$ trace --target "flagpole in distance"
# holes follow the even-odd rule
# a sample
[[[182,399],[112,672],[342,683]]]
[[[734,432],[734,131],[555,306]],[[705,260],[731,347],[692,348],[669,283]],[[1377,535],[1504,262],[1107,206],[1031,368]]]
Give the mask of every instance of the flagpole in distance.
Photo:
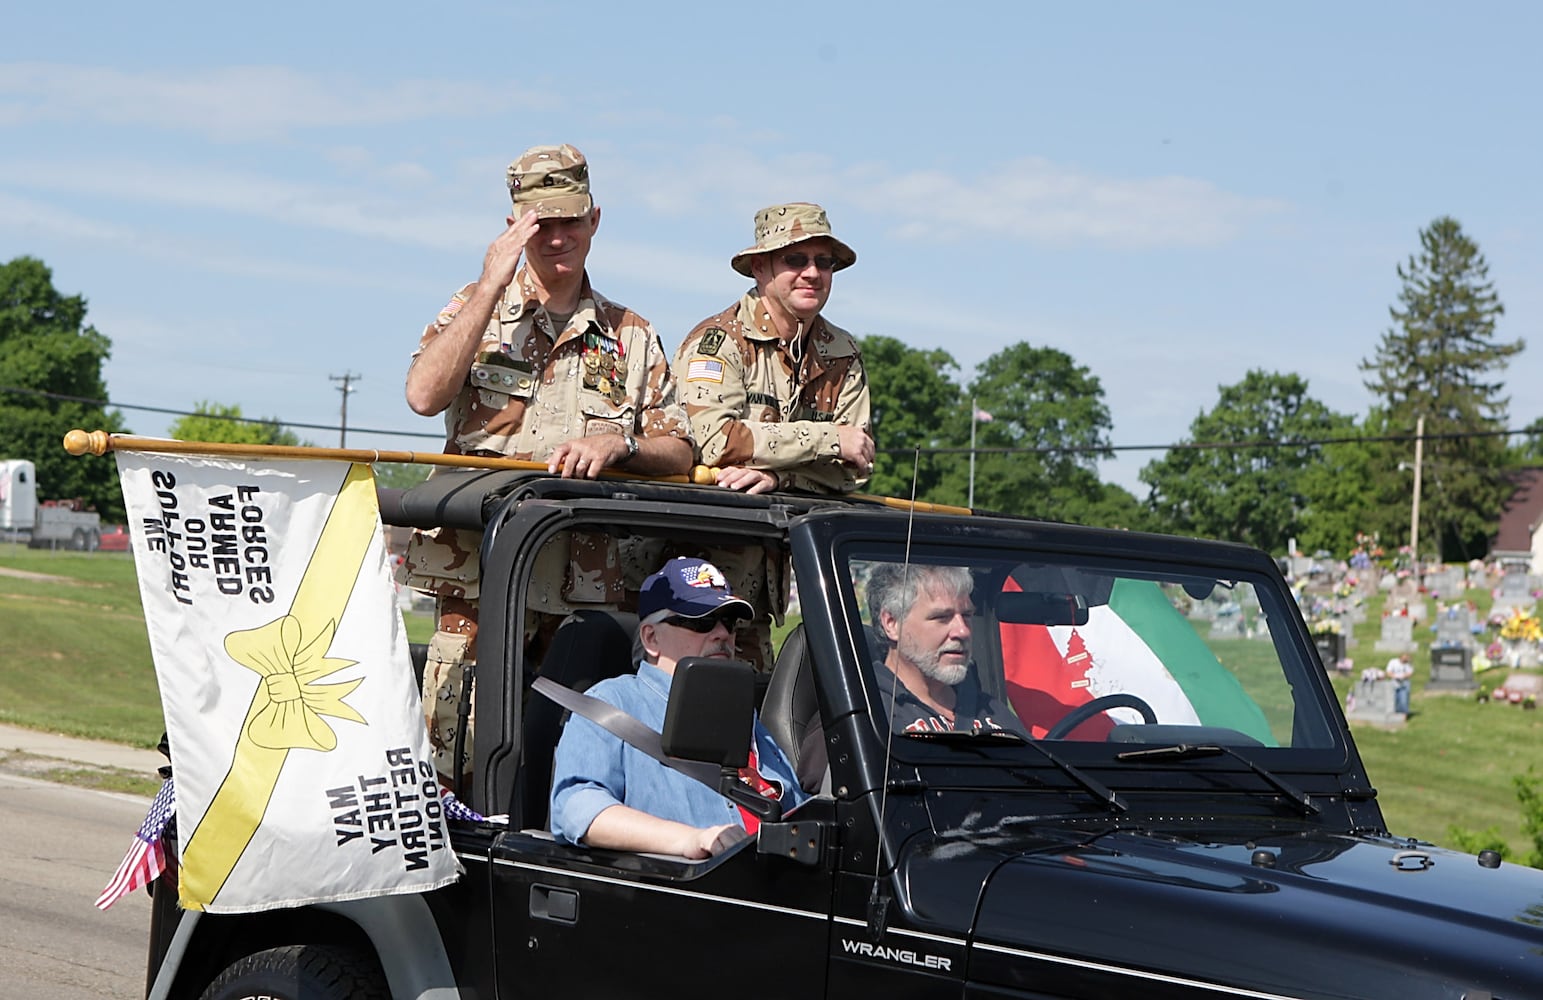
[[[321,460],[336,460],[371,464],[384,462],[466,468],[547,471],[547,463],[526,460],[428,452],[400,451],[187,441],[72,429],[63,437],[63,448],[72,455],[103,455],[110,451],[128,451]],[[601,471],[601,478],[655,481],[711,485],[716,481],[712,467],[697,465],[687,474],[657,476]]]

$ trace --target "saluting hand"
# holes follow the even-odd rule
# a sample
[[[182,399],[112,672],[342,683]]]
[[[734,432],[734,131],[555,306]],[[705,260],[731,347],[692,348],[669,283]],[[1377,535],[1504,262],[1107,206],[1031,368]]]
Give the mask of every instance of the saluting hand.
[[[483,279],[501,289],[507,286],[518,269],[526,244],[539,231],[539,223],[534,210],[529,210],[517,218],[511,215],[507,217],[507,228],[490,245],[485,256]]]

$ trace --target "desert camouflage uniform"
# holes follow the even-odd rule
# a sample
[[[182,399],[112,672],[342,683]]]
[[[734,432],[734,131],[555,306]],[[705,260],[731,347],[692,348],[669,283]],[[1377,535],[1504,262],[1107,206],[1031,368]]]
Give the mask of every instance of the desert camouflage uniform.
[[[836,425],[854,425],[870,431],[870,393],[858,346],[851,335],[817,315],[802,338],[802,349],[796,358],[776,331],[758,292],[753,289],[727,310],[700,323],[686,336],[674,360],[675,374],[703,464],[717,467],[742,466],[775,472],[781,488],[847,493],[867,483],[851,466],[840,461]]]
[[[867,482],[839,458],[839,438],[832,428],[839,424],[870,428],[869,390],[857,343],[848,333],[818,317],[809,325],[797,360],[776,331],[757,291],[753,290],[727,310],[700,323],[684,340],[673,365],[703,464],[721,467],[736,465],[773,471],[781,487],[819,492],[848,492]],[[770,620],[781,622],[788,598],[789,574],[785,561],[754,548],[746,551],[704,550],[700,555],[717,565],[731,582],[733,592],[750,600],[757,611],[754,622],[739,635],[739,656],[768,671],[774,663],[770,639]]]
[[[672,436],[689,440],[689,429],[660,340],[647,320],[593,291],[586,274],[577,308],[564,329],[555,332],[525,268],[520,268],[493,312],[464,386],[446,410],[447,453],[546,461],[558,445],[579,437],[630,432],[640,439]],[[448,776],[464,663],[475,657],[480,532],[438,528],[412,535],[402,568],[403,583],[437,596],[439,624],[430,646],[424,678],[424,709],[439,770]],[[624,583],[615,548],[604,535],[570,535],[561,591],[546,587],[536,603],[549,622],[532,618],[525,623],[527,641],[550,630],[549,626],[576,606],[616,605],[623,599]],[[470,283],[454,295],[420,339],[419,350],[445,330],[476,287]]]

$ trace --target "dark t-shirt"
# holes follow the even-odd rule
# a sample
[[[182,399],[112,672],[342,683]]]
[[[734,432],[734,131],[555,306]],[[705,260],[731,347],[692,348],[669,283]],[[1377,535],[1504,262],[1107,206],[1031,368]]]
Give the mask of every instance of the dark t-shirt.
[[[1005,730],[1022,733],[1022,726],[1006,703],[993,698],[980,687],[973,665],[963,681],[953,688],[955,694],[954,721],[951,725],[901,683],[884,663],[874,665],[884,702],[896,730],[908,732],[940,732],[964,730]]]

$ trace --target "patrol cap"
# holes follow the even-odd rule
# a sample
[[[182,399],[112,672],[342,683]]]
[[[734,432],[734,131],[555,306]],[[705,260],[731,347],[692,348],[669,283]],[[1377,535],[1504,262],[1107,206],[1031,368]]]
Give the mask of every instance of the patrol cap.
[[[508,185],[516,216],[534,208],[538,218],[579,218],[589,215],[594,205],[589,190],[588,164],[583,154],[571,144],[533,146],[508,166],[506,173]]]
[[[728,606],[734,606],[747,618],[753,617],[754,611],[750,603],[733,595],[722,572],[713,564],[701,559],[678,557],[667,561],[661,569],[643,581],[637,611],[641,623],[653,624],[671,616],[699,619]]]
[[[765,208],[756,213],[754,223],[755,245],[739,252],[731,258],[731,265],[736,272],[748,277],[752,275],[749,257],[778,250],[796,243],[819,237],[828,238],[833,246],[833,255],[836,259],[833,270],[841,270],[854,264],[856,260],[855,252],[832,234],[826,211],[820,205],[812,203],[786,203]]]

